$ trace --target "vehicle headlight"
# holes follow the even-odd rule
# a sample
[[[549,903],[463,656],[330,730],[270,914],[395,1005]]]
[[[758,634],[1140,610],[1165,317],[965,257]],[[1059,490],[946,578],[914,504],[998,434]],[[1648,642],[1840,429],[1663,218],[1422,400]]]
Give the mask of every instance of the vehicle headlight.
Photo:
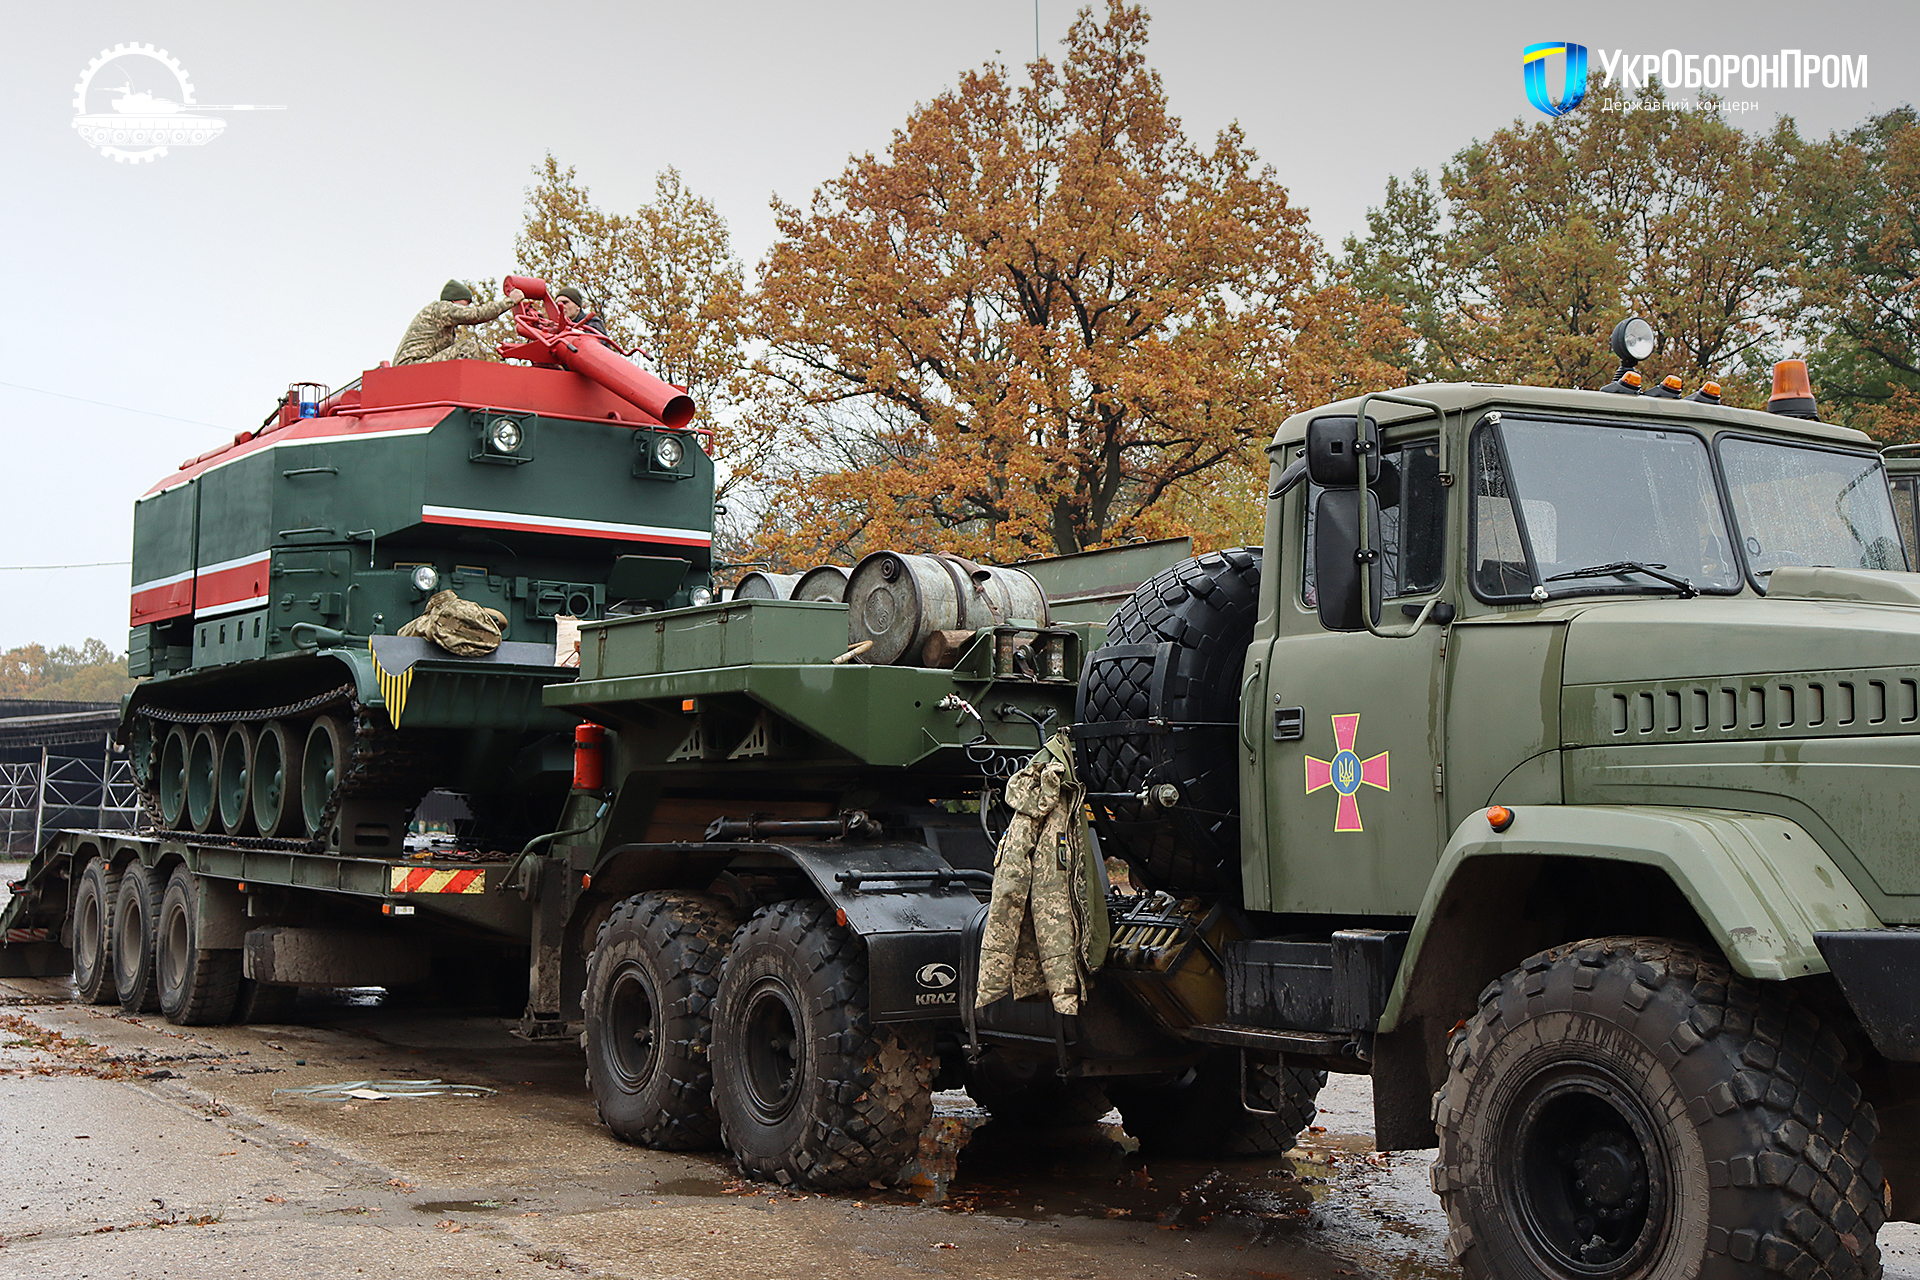
[[[681,439],[672,435],[661,435],[656,437],[653,448],[655,461],[663,469],[672,470],[678,467],[684,456],[684,445]]]
[[[435,591],[439,582],[437,571],[432,565],[418,565],[412,570],[411,581],[414,587],[422,593],[431,593]]]
[[[1652,354],[1656,345],[1656,334],[1648,322],[1638,316],[1629,316],[1617,325],[1612,335],[1610,344],[1616,354],[1624,363],[1631,364],[1645,359]]]
[[[700,606],[712,603],[715,595],[709,586],[701,585],[690,589],[689,598],[693,605]]]
[[[516,452],[523,442],[523,430],[518,422],[510,418],[503,418],[494,419],[488,430],[488,439],[491,447],[496,453],[509,454]]]

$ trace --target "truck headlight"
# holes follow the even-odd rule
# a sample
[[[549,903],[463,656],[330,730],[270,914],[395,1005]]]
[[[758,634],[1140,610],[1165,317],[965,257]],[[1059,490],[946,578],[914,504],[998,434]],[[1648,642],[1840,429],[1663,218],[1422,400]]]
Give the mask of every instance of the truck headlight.
[[[714,595],[710,587],[703,585],[692,587],[689,593],[690,602],[697,607],[713,603]]]
[[[661,435],[656,437],[653,448],[655,461],[663,470],[675,470],[684,458],[684,445],[679,437],[671,435]]]
[[[422,593],[429,594],[435,591],[439,581],[436,569],[430,565],[418,565],[412,570],[411,581],[414,587]]]
[[[517,451],[524,439],[522,428],[518,422],[510,418],[503,418],[494,419],[488,430],[488,439],[490,447],[496,452],[502,454],[511,454]]]

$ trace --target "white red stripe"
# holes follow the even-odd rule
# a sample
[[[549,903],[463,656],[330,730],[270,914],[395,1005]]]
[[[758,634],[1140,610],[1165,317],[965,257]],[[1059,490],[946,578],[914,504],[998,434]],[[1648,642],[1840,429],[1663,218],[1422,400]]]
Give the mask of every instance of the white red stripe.
[[[311,419],[266,433],[205,461],[184,467],[157,483],[142,497],[142,501],[173,489],[186,482],[246,458],[280,448],[325,443],[341,443],[419,435],[431,432],[446,416],[446,408],[431,409],[433,420],[426,425],[355,430],[364,419],[345,415]],[[404,415],[415,418],[421,410]]]
[[[710,532],[692,529],[565,518],[561,517],[428,505],[421,508],[424,522],[515,531],[654,542],[693,546],[710,546],[712,538]]]
[[[260,552],[137,584],[132,589],[130,621],[135,626],[192,613],[197,617],[219,616],[252,608],[264,608],[269,601],[268,580],[271,552]]]

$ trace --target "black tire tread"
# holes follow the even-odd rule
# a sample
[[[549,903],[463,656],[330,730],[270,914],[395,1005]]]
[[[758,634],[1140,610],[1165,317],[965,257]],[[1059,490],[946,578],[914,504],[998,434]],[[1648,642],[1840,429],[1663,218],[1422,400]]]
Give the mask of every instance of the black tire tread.
[[[835,923],[830,905],[817,900],[789,900],[760,909],[736,934],[722,981],[715,1031],[716,1095],[729,1148],[746,1176],[823,1190],[853,1189],[892,1179],[918,1149],[921,1137],[931,1122],[933,1058],[930,1033],[917,1024],[873,1025],[868,1016],[866,947],[856,933]],[[839,1068],[827,1078],[807,1080],[813,1119],[797,1142],[778,1154],[746,1157],[730,1132],[728,1068],[735,1057],[727,1021],[733,961],[762,942],[789,951],[805,978],[804,1001],[821,1064]]]
[[[656,891],[627,898],[616,905],[599,929],[588,963],[586,998],[592,1002],[607,968],[619,962],[623,935],[635,946],[653,947],[675,987],[660,993],[666,1004],[661,1021],[672,1052],[660,1065],[671,1072],[664,1091],[664,1104],[651,1121],[633,1126],[610,1118],[595,1079],[592,1039],[599,1025],[594,1010],[588,1009],[582,1044],[587,1050],[586,1085],[604,1124],[622,1140],[661,1150],[711,1150],[720,1147],[720,1122],[712,1100],[711,1018],[725,956],[739,921],[731,906],[709,895],[680,891]]]
[[[1448,1084],[1434,1096],[1434,1115],[1440,1142],[1432,1179],[1452,1222],[1449,1249],[1468,1277],[1492,1276],[1463,1218],[1471,1183],[1449,1157],[1458,1148],[1453,1133],[1465,1111],[1472,1067],[1489,1053],[1505,1026],[1545,1011],[1602,1011],[1609,989],[1625,992],[1620,1022],[1649,1044],[1648,1029],[1662,1032],[1653,1047],[1670,1066],[1687,1097],[1688,1113],[1705,1138],[1710,1127],[1722,1126],[1750,1152],[1724,1161],[1713,1173],[1715,1199],[1744,1209],[1744,1221],[1715,1221],[1710,1230],[1702,1280],[1779,1275],[1794,1280],[1877,1280],[1882,1269],[1875,1235],[1885,1220],[1884,1177],[1871,1153],[1879,1126],[1873,1109],[1844,1069],[1846,1053],[1836,1033],[1779,983],[1753,983],[1734,976],[1718,957],[1689,944],[1656,938],[1617,936],[1565,944],[1537,954],[1483,990],[1477,1012],[1450,1037]]]
[[[1240,885],[1237,735],[1233,729],[1200,728],[1173,733],[1170,766],[1154,771],[1155,740],[1147,734],[1121,734],[1083,739],[1078,744],[1080,776],[1094,792],[1139,792],[1146,783],[1172,783],[1180,790],[1180,803],[1169,812],[1149,811],[1127,801],[1095,804],[1096,823],[1104,846],[1123,858],[1147,887],[1237,894]],[[1166,569],[1136,590],[1115,612],[1107,631],[1107,645],[1172,642],[1176,647],[1163,710],[1168,719],[1232,725],[1239,721],[1239,683],[1257,612],[1262,560],[1260,547],[1237,547],[1209,553]],[[1082,723],[1103,724],[1149,718],[1153,664],[1148,658],[1100,661],[1097,651],[1083,690]]]
[[[238,949],[196,948],[182,997],[172,1011],[165,1008],[164,992],[161,997],[162,1012],[172,1024],[187,1026],[219,1025],[230,1019],[236,1006],[243,974],[243,952]],[[156,930],[164,927],[168,902],[174,895],[176,885],[181,886],[191,920],[199,890],[194,881],[194,874],[184,866],[178,866],[170,877],[156,922]]]
[[[119,875],[105,858],[97,855],[90,859],[81,876],[82,886],[91,881],[98,896],[102,920],[99,956],[92,983],[83,987],[76,972],[75,989],[84,1003],[95,1005],[117,1004],[119,999],[113,964],[113,918],[117,908]]]
[[[138,861],[131,861],[122,870],[113,921],[113,937],[109,949],[115,965],[115,981],[122,1009],[129,1014],[151,1013],[160,1010],[155,942],[161,893],[153,872]],[[120,934],[121,915],[118,903],[144,887],[143,911],[145,955],[130,976],[119,969],[126,950],[126,941]]]

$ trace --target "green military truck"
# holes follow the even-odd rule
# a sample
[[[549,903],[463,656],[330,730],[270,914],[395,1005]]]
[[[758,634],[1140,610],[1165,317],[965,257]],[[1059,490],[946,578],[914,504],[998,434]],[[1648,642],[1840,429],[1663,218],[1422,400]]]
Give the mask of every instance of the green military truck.
[[[2,922],[50,949],[75,936],[70,886],[85,866],[136,862],[183,884],[174,969],[238,948],[250,980],[322,983],[383,956],[393,976],[450,924],[527,961],[526,1035],[582,1034],[589,1089],[615,1135],[659,1148],[727,1148],[749,1175],[831,1189],[891,1178],[913,1157],[936,1088],[961,1083],[995,1113],[1030,1123],[1118,1108],[1145,1148],[1256,1156],[1281,1153],[1309,1120],[1327,1071],[1371,1074],[1381,1149],[1437,1147],[1433,1177],[1463,1271],[1481,1277],[1877,1276],[1879,1225],[1920,1211],[1920,857],[1910,850],[1912,770],[1920,761],[1920,578],[1909,575],[1883,461],[1858,432],[1691,399],[1473,384],[1403,388],[1295,414],[1274,438],[1264,544],[1124,571],[1097,557],[1017,571],[880,550],[854,568],[845,604],[758,598],[585,622],[578,679],[547,684],[543,703],[578,720],[573,786],[548,836],[461,862],[323,848],[258,850],[219,836],[63,834],[41,855]],[[974,1007],[1002,781],[1060,728],[1070,728],[1100,850],[1130,874],[1095,887],[1112,939],[1075,1016],[1012,999]],[[1105,616],[1101,582],[1139,587]]]

